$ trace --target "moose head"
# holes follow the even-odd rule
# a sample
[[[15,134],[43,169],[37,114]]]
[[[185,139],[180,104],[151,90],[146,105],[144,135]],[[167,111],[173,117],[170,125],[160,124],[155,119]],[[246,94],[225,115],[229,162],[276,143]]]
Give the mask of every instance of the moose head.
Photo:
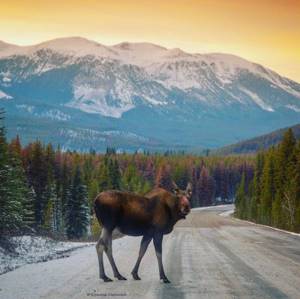
[[[190,199],[192,195],[192,184],[190,183],[187,184],[186,190],[180,190],[178,186],[177,186],[175,182],[172,182],[173,188],[173,192],[175,196],[176,196],[178,200],[179,211],[179,217],[185,219],[186,217],[189,213],[191,208],[190,205]]]

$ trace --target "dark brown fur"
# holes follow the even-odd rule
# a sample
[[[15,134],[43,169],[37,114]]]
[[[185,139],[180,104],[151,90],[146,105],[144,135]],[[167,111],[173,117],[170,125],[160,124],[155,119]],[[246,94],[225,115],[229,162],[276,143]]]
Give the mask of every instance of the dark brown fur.
[[[126,279],[119,273],[112,256],[111,239],[112,231],[116,228],[124,234],[132,236],[143,236],[139,256],[132,273],[134,279],[139,279],[138,272],[139,265],[144,254],[151,240],[153,239],[157,255],[160,273],[160,278],[165,282],[169,282],[164,272],[161,259],[162,249],[162,241],[163,235],[171,232],[176,222],[186,216],[190,212],[190,207],[187,198],[190,197],[191,188],[190,183],[186,191],[180,191],[176,185],[174,194],[161,188],[156,188],[144,196],[142,196],[132,193],[113,190],[100,193],[95,200],[94,205],[97,218],[103,227],[101,236],[96,246],[99,260],[100,277],[105,281],[112,281],[104,274],[103,259],[103,250],[106,252],[111,263],[114,272],[114,276],[122,280]]]

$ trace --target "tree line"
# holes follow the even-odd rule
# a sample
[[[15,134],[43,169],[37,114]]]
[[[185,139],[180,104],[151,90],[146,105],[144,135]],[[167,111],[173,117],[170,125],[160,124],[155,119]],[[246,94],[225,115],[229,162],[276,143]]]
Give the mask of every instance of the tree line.
[[[247,182],[243,174],[241,182],[237,190],[236,199],[236,216],[242,219],[247,219],[259,223],[297,232],[300,232],[300,141],[297,142],[291,129],[289,129],[285,134],[282,141],[279,145],[257,154],[253,179]]]
[[[254,158],[250,156],[214,157],[215,156],[204,157],[188,154],[167,152],[163,154],[159,153],[153,153],[117,154],[113,148],[108,148],[106,153],[81,153],[74,151],[63,151],[59,148],[55,148],[50,144],[44,144],[37,140],[23,147],[18,136],[14,139],[8,142],[5,136],[5,130],[2,119],[0,130],[0,230],[1,234],[15,233],[26,228],[30,228],[40,233],[48,233],[65,236],[70,239],[81,238],[100,231],[93,214],[93,201],[99,192],[109,189],[116,189],[144,194],[156,187],[162,187],[172,191],[172,179],[180,188],[184,189],[190,180],[193,186],[192,206],[204,206],[232,201],[243,173],[249,181],[254,176]]]

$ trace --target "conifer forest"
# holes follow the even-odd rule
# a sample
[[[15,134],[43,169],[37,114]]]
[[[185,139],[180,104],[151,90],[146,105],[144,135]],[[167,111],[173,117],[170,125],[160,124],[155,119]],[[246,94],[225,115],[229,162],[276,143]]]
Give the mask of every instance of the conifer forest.
[[[114,189],[145,194],[155,187],[162,187],[172,192],[172,180],[183,190],[190,181],[193,187],[193,193],[191,201],[192,207],[198,207],[235,202],[235,217],[298,232],[300,229],[300,143],[296,141],[291,130],[288,131],[279,145],[256,155],[204,156],[167,151],[163,153],[138,152],[133,154],[119,153],[113,148],[107,148],[106,153],[97,153],[91,149],[89,153],[81,153],[74,151],[64,151],[49,144],[44,144],[37,140],[23,147],[18,136],[10,141],[6,139],[4,120],[4,112],[2,112],[0,134],[0,226],[1,234],[15,234],[26,231],[32,231],[43,234],[71,239],[81,239],[98,234],[100,228],[94,216],[93,201],[99,192]]]

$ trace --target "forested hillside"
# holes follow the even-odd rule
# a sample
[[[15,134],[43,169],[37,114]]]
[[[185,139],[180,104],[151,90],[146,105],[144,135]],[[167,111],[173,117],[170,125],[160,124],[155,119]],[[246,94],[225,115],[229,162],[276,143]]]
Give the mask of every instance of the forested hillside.
[[[282,141],[284,135],[288,130],[290,128],[283,128],[264,135],[247,140],[236,143],[219,149],[215,151],[215,153],[224,155],[233,154],[247,154],[256,152],[260,150],[265,150],[271,147],[276,145]],[[300,124],[290,127],[291,131],[292,130],[294,135],[297,140],[300,139]]]
[[[293,131],[290,128],[285,134],[283,140],[279,145],[263,152],[257,154],[254,176],[250,183],[246,183],[244,175],[242,179],[236,195],[236,216],[245,219],[268,225],[293,231],[300,232],[300,141],[296,141]]]
[[[232,201],[237,187],[244,172],[247,182],[253,178],[254,157],[205,157],[168,152],[161,154],[138,153],[132,154],[117,154],[114,149],[108,148],[106,154],[101,154],[91,151],[90,153],[64,152],[59,148],[55,148],[50,144],[43,144],[38,140],[23,147],[18,136],[8,143],[5,137],[3,118],[0,134],[0,203],[1,207],[0,224],[1,234],[15,233],[29,227],[40,233],[62,235],[71,239],[84,237],[90,234],[90,230],[96,234],[98,228],[93,215],[92,202],[96,195],[103,190],[112,189],[120,189],[144,194],[157,185],[171,190],[171,181],[174,180],[180,188],[185,188],[189,180],[193,185],[192,206],[203,206]]]

